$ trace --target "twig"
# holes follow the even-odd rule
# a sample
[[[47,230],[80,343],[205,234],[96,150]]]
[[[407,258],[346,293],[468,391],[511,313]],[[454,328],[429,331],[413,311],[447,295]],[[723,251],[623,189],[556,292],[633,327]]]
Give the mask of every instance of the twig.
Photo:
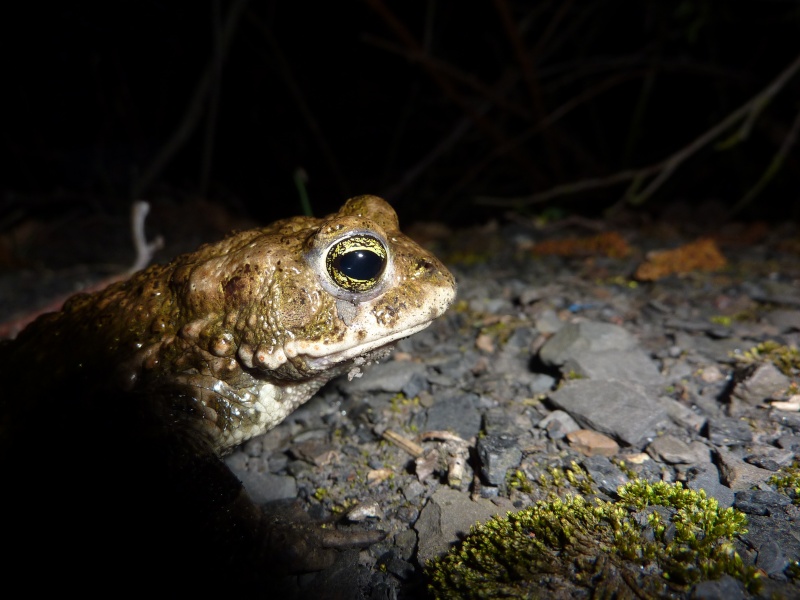
[[[150,209],[150,204],[145,201],[137,201],[133,203],[131,213],[131,230],[134,247],[136,251],[136,257],[134,262],[126,273],[130,275],[146,267],[151,261],[155,252],[162,248],[164,244],[164,240],[162,236],[158,236],[151,242],[147,242],[144,225],[145,221]]]
[[[586,179],[554,187],[541,193],[521,197],[511,198],[480,197],[475,199],[476,204],[507,207],[519,207],[547,201],[554,198],[583,191],[608,187],[624,181],[632,181],[621,201],[636,205],[644,202],[674,173],[681,164],[741,119],[745,119],[736,136],[737,141],[744,139],[749,132],[748,127],[752,121],[753,115],[759,113],[795,74],[800,67],[800,55],[787,67],[763,90],[731,113],[723,120],[708,130],[677,152],[660,162],[640,169],[625,170],[603,178]],[[641,182],[653,175],[657,175],[642,192],[637,192]],[[796,126],[793,124],[792,131],[787,137],[788,147],[793,143]],[[781,160],[785,155],[780,152],[775,156]],[[724,147],[731,145],[729,140]]]

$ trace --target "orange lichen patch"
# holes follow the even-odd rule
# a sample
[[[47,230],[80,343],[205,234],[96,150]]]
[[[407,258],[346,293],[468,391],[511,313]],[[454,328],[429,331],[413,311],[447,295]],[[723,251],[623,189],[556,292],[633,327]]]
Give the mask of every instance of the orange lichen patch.
[[[670,250],[655,251],[648,253],[647,260],[638,267],[635,273],[635,278],[640,280],[651,281],[675,274],[686,274],[693,271],[713,271],[723,268],[727,264],[715,241],[709,238],[701,238],[683,246]]]
[[[578,238],[569,238],[557,240],[547,240],[534,245],[533,252],[539,255],[577,256],[595,256],[600,255],[615,258],[623,258],[631,253],[631,248],[618,232],[604,232],[593,236]]]

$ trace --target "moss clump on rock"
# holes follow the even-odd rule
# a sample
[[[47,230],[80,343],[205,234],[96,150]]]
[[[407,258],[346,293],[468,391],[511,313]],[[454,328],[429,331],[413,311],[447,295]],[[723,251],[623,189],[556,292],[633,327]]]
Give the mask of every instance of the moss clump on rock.
[[[766,362],[770,362],[776,366],[782,373],[788,377],[793,377],[800,374],[800,351],[797,347],[791,346],[783,345],[771,340],[767,340],[749,349],[742,354],[733,356],[737,362],[744,365],[760,364]]]
[[[784,467],[779,474],[773,475],[767,482],[775,487],[777,491],[786,495],[791,498],[794,504],[800,504],[800,462],[795,462],[789,467]]]
[[[694,583],[728,574],[741,580],[752,590],[758,583],[755,568],[746,568],[733,548],[732,537],[745,533],[746,519],[744,514],[731,508],[720,509],[716,500],[707,498],[704,492],[685,489],[680,484],[650,483],[636,479],[618,489],[619,498],[611,503],[596,498],[590,502],[579,496],[554,497],[525,509],[475,526],[461,544],[442,557],[431,561],[426,565],[430,591],[435,598],[568,598],[582,591],[594,597],[636,598],[686,592]]]

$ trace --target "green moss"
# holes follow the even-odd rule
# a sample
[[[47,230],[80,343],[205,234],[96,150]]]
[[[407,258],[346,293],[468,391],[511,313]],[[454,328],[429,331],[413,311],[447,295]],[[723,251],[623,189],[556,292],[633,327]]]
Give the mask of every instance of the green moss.
[[[715,315],[710,318],[710,321],[715,324],[720,325],[727,327],[731,326],[733,319],[731,316],[723,315]]]
[[[637,479],[637,474],[624,460],[616,458],[612,458],[611,461],[614,464],[631,480]]]
[[[756,364],[766,362],[771,362],[785,375],[789,377],[797,376],[800,372],[800,350],[793,346],[781,345],[774,341],[768,340],[753,347],[742,354],[733,356],[738,362],[744,364]]]
[[[531,493],[533,490],[533,485],[525,473],[525,472],[518,469],[512,472],[508,471],[506,478],[506,483],[508,488],[518,490],[524,493]]]
[[[684,592],[698,581],[717,578],[726,573],[744,581],[750,590],[759,583],[755,569],[744,567],[732,544],[733,536],[745,533],[746,516],[731,508],[721,510],[715,500],[706,498],[705,493],[684,489],[680,484],[650,483],[635,480],[619,488],[617,502],[588,501],[579,496],[553,497],[516,513],[510,513],[474,527],[462,543],[446,555],[426,564],[430,592],[437,598],[503,598],[570,597],[576,586],[591,592],[593,597],[635,598]]]
[[[794,504],[800,504],[800,462],[794,462],[791,466],[782,468],[779,474],[771,476],[768,483],[776,488],[780,492],[792,498]]]

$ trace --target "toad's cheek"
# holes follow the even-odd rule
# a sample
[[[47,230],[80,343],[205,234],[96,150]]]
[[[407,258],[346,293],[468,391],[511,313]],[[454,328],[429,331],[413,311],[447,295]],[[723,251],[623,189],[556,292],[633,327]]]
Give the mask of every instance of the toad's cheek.
[[[304,357],[306,365],[316,371],[323,370],[337,364],[371,352],[424,329],[434,320],[443,314],[455,297],[455,287],[444,285],[433,289],[418,301],[409,300],[401,295],[389,293],[378,299],[357,305],[347,304],[355,310],[349,316],[349,324],[341,336],[334,340],[320,340],[306,341],[297,339],[289,341],[284,347],[284,351],[289,358]]]

